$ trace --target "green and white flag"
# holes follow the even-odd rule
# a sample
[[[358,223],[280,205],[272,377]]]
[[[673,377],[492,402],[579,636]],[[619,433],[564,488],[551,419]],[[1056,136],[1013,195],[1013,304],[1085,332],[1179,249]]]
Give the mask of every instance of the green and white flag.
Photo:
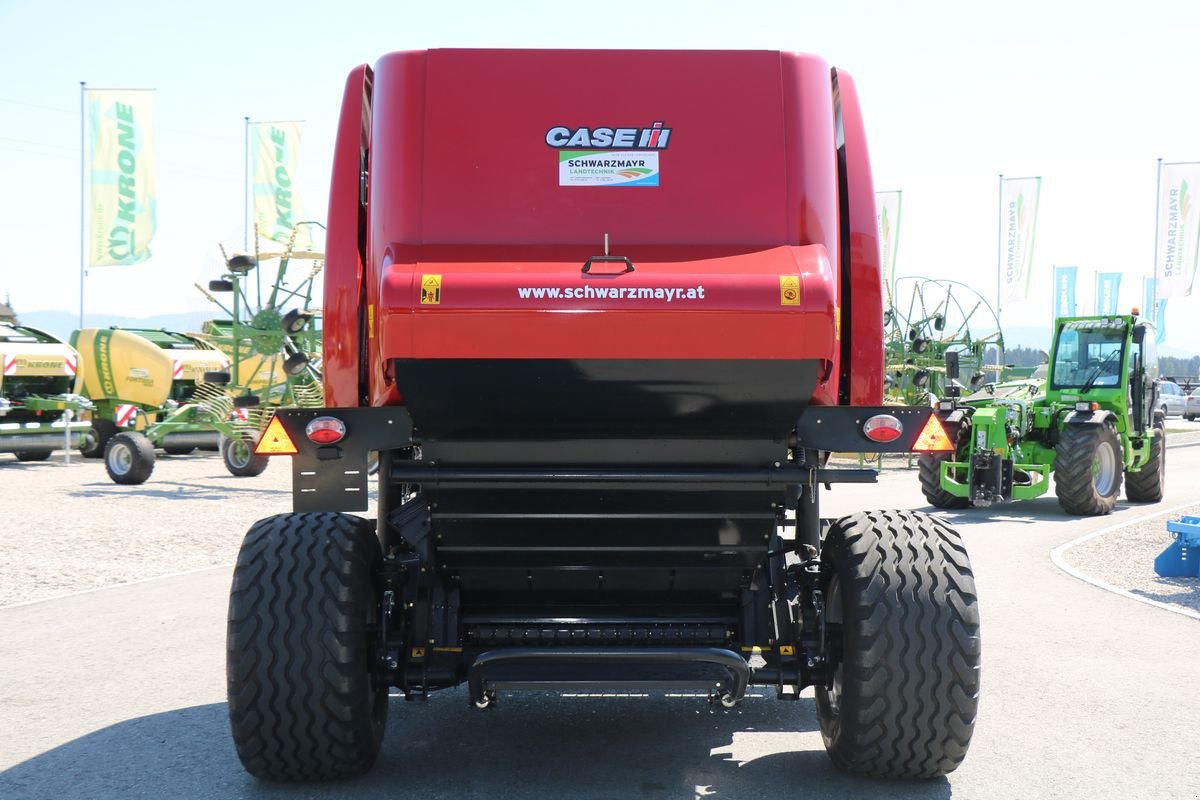
[[[1027,296],[1031,271],[1041,177],[1001,179],[1000,226],[999,301],[1002,306],[1011,301],[1023,299]]]
[[[902,191],[877,192],[877,221],[880,246],[880,261],[886,302],[890,307],[896,276],[896,256],[898,245],[898,235],[901,215]]]
[[[1163,163],[1160,178],[1159,217],[1157,221],[1157,295],[1160,299],[1191,294],[1194,287],[1200,250],[1200,163]]]
[[[153,90],[132,90],[86,89],[86,104],[90,126],[90,196],[89,265],[94,266],[138,264],[150,257],[149,245],[156,229],[156,197],[152,119],[153,115]]]
[[[298,188],[297,177],[300,140],[300,122],[250,122],[252,134],[251,152],[253,161],[252,180],[254,227],[260,235],[280,243],[286,243],[291,239],[295,224],[306,220]],[[310,249],[312,245],[308,226],[302,226],[296,233],[294,248],[299,250]]]

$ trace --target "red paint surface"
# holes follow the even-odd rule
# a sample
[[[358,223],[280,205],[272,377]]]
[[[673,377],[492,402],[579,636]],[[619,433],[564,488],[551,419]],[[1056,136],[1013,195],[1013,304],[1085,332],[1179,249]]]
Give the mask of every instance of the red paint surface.
[[[836,285],[840,246],[837,167],[830,69],[817,57],[771,52],[441,50],[394,53],[381,58],[375,70],[370,125],[370,177],[363,306],[374,309],[376,336],[367,339],[369,399],[374,405],[400,401],[389,376],[391,358],[515,357],[554,358],[800,358],[835,359],[834,310],[847,287],[853,297],[851,392],[853,403],[876,403],[882,388],[882,315],[873,190],[854,84],[845,77],[841,94],[847,145],[851,287]],[[346,244],[351,215],[347,171],[363,111],[351,102],[352,87],[344,104],[331,194],[330,239],[326,316],[327,364],[332,404],[357,404],[357,343],[350,344],[361,309],[351,302],[357,269]],[[552,126],[649,128],[658,121],[672,132],[659,154],[659,187],[558,186],[559,151],[545,142]],[[519,299],[517,287],[573,289],[588,285],[634,288],[706,288],[704,301]],[[632,258],[635,272],[587,278],[579,273],[585,258],[603,253],[605,233],[612,253]],[[437,306],[419,303],[420,277],[442,274],[444,299]],[[780,275],[800,277],[804,300],[797,306],[780,304]],[[836,372],[818,388],[813,402],[836,402]]]
[[[323,379],[326,405],[330,407],[358,406],[360,396],[360,319],[364,276],[362,254],[358,243],[361,214],[359,199],[360,149],[366,146],[370,115],[369,95],[371,75],[365,64],[354,69],[347,80],[335,146],[327,224],[323,302]]]
[[[504,262],[478,260],[492,250],[474,248],[394,248],[381,295],[384,317],[380,320],[383,351],[387,357],[444,358],[827,358],[833,347],[832,269],[822,246],[816,245],[702,255],[693,249],[644,247],[629,249],[636,271],[592,277],[580,271],[590,251],[557,250],[557,260],[544,250],[506,253]],[[704,292],[692,299],[611,298],[614,289],[632,294],[639,289]],[[422,277],[440,275],[441,291],[439,304],[420,303]],[[784,305],[781,301],[781,275],[800,280],[800,305]],[[521,298],[521,291],[535,288],[609,297]]]
[[[853,313],[849,324],[842,332],[851,339],[849,400],[851,405],[877,405],[882,402],[884,363],[883,350],[883,305],[875,191],[871,172],[864,124],[855,84],[849,74],[838,70],[838,83],[841,99],[846,158],[850,260],[850,285],[848,290],[852,297]]]

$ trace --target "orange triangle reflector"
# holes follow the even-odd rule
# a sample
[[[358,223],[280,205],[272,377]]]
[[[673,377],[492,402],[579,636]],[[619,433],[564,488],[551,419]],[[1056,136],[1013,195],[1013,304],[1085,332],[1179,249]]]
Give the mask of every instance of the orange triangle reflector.
[[[283,426],[278,416],[274,416],[256,445],[255,453],[259,455],[288,455],[295,454],[299,451]]]
[[[911,450],[919,452],[940,452],[951,451],[955,449],[953,444],[936,414],[930,413],[926,423]]]

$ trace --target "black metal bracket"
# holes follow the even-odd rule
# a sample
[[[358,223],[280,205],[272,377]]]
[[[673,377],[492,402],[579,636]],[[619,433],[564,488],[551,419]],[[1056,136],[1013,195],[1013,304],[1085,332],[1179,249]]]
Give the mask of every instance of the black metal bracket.
[[[424,462],[399,462],[392,465],[391,478],[393,482],[436,487],[449,484],[462,485],[492,485],[506,483],[517,483],[527,487],[533,483],[571,484],[701,484],[717,488],[743,489],[749,486],[780,487],[818,483],[876,483],[878,475],[874,469],[829,469],[790,465],[781,465],[776,467],[715,469],[641,469],[565,466],[529,467],[444,467]]]
[[[744,658],[730,650],[719,648],[630,648],[509,648],[487,651],[476,657],[469,670],[470,699],[478,708],[486,708],[494,702],[495,688],[551,688],[560,681],[554,680],[553,667],[567,665],[649,665],[653,666],[714,665],[727,671],[732,681],[721,694],[721,705],[731,706],[743,698],[750,679],[750,667]],[[541,666],[546,668],[547,679],[535,681],[488,681],[487,671],[503,665]],[[630,687],[630,682],[619,681],[607,684],[614,687]],[[564,686],[573,686],[579,683],[562,681]]]
[[[588,258],[582,266],[581,273],[592,277],[596,277],[623,274],[635,271],[634,263],[627,257],[621,256],[605,256],[593,256]],[[618,272],[594,273],[590,272],[591,268],[594,263],[623,263],[626,268]]]

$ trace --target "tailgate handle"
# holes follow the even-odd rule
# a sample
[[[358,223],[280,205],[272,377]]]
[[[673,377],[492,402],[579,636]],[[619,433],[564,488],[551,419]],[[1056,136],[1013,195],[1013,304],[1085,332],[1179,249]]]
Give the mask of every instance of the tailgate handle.
[[[581,268],[581,273],[596,276],[606,276],[624,274],[635,270],[633,263],[628,257],[603,255],[605,256],[593,256],[588,258]],[[625,269],[618,271],[607,271],[592,273],[591,270],[593,263],[624,263]]]

